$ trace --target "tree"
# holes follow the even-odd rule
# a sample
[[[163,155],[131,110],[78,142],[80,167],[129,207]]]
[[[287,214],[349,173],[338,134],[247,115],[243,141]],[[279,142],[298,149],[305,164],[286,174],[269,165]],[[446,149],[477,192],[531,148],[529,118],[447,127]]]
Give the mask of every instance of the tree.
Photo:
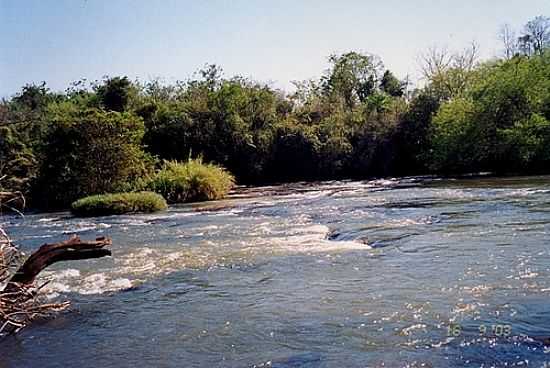
[[[34,179],[37,169],[37,160],[35,156],[35,151],[41,144],[49,128],[49,125],[46,118],[49,105],[65,97],[51,92],[44,82],[37,84],[27,84],[9,101],[4,100],[0,104],[0,178],[2,178],[0,185],[9,190],[26,192],[29,188],[29,183]]]
[[[500,29],[498,35],[499,40],[502,42],[503,49],[503,53],[504,57],[508,60],[515,56],[518,52],[518,39],[515,32],[509,24],[503,24]]]
[[[391,96],[396,97],[402,97],[404,93],[404,84],[395,77],[391,71],[386,70],[380,82],[380,89],[385,92]]]
[[[219,87],[222,80],[223,73],[223,69],[219,66],[215,64],[206,64],[203,69],[199,70],[199,74],[200,74],[204,83],[208,89],[212,91]]]
[[[476,134],[477,129],[475,116],[476,108],[475,103],[471,100],[462,98],[458,98],[442,105],[432,121],[432,134],[431,138],[432,152],[431,162],[432,168],[438,171],[446,173],[456,173],[472,171],[479,171],[479,154],[484,151],[484,147],[480,146]]]
[[[355,52],[350,52],[340,55],[332,55],[328,58],[331,65],[323,80],[324,89],[326,94],[330,94],[342,98],[347,108],[352,109],[359,102],[364,102],[376,89],[379,82],[380,75],[383,68],[383,64],[377,56],[366,54],[362,54]]]
[[[477,64],[479,50],[477,44],[473,43],[471,45],[460,52],[451,53],[445,48],[439,48],[435,47],[431,48],[420,56],[420,63],[421,71],[425,79],[431,84],[431,88],[435,90],[443,99],[448,99],[459,96],[467,87],[471,80],[472,74]]]
[[[529,55],[532,49],[532,52],[538,54],[542,54],[543,50],[550,44],[550,18],[542,16],[538,16],[527,23],[524,28],[524,33],[520,40],[524,46],[524,49],[528,49]]]
[[[272,180],[278,181],[282,181],[306,179],[310,180],[318,177],[319,155],[321,144],[315,127],[304,126],[287,121],[278,126],[275,135],[272,157],[268,164],[268,175],[272,176]]]
[[[14,127],[8,125],[4,126],[0,125],[0,190],[19,191],[26,192],[29,186],[29,182],[33,179],[36,173],[36,160],[32,150],[27,147],[18,137]]]
[[[89,109],[59,117],[47,138],[42,155],[42,163],[37,181],[33,187],[32,199],[37,206],[48,208],[64,207],[80,197],[116,191],[147,174],[149,170],[149,164],[141,148],[141,142],[144,132],[143,121],[138,117],[129,113],[107,112],[96,109]]]
[[[437,94],[429,88],[424,88],[415,95],[411,100],[399,123],[398,131],[395,138],[394,143],[397,147],[398,153],[395,170],[400,175],[410,175],[428,172],[428,163],[431,157],[429,153],[430,145],[429,135],[432,122],[432,118],[438,110],[441,102]]]
[[[111,111],[122,112],[126,110],[132,94],[135,94],[135,88],[127,77],[115,77],[106,79],[102,85],[98,86],[96,92],[102,107],[106,110]]]
[[[531,35],[525,34],[527,35],[520,36],[518,39],[518,48],[523,55],[527,56],[531,56],[533,53],[533,51]]]
[[[41,110],[45,108],[51,99],[50,91],[45,82],[43,82],[37,85],[35,84],[28,84],[23,87],[20,93],[15,96],[12,101],[17,105],[27,108],[29,110]]]
[[[519,121],[512,127],[501,131],[500,135],[503,140],[504,150],[506,154],[511,158],[513,169],[520,171],[525,171],[544,172],[545,167],[550,163],[550,152],[548,148],[550,144],[550,121],[541,115],[535,113],[526,119]]]
[[[433,154],[430,160],[434,169],[445,172],[459,172],[490,171],[498,173],[544,171],[543,167],[548,167],[550,156],[547,154],[550,134],[549,124],[550,110],[550,72],[549,53],[528,57],[516,57],[506,61],[491,62],[480,65],[476,70],[471,85],[461,95],[442,104],[434,118],[431,125],[431,146]]]

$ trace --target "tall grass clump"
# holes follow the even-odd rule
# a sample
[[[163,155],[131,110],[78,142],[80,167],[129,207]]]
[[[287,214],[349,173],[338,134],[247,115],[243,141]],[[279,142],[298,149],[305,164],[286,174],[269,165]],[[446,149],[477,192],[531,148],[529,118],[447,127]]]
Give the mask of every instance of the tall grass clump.
[[[130,192],[128,193],[121,193],[94,195],[82,198],[72,203],[71,209],[73,213],[78,216],[99,216],[141,212],[147,213],[159,211],[167,208],[167,204],[164,198],[159,194],[151,192]]]
[[[186,162],[169,161],[165,161],[162,167],[153,178],[148,185],[148,189],[154,191],[163,195],[169,203],[175,203],[214,200],[224,198],[235,183],[233,175],[223,168],[213,164],[203,163],[201,158],[196,159],[190,159]]]

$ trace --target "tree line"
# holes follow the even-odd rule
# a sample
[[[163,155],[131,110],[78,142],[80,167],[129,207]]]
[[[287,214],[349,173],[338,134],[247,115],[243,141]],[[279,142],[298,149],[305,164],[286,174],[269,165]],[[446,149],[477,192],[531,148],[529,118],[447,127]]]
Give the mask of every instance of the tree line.
[[[90,83],[84,80],[73,83],[65,92],[52,92],[44,83],[27,85],[12,97],[0,103],[0,188],[23,191],[33,206],[41,208],[61,208],[84,195],[135,190],[162,165],[162,159],[183,161],[199,157],[227,168],[241,185],[290,181],[428,174],[456,174],[484,171],[500,174],[550,173],[550,20],[544,17],[537,17],[526,25],[519,37],[507,25],[500,33],[504,48],[503,57],[478,62],[476,44],[460,52],[432,49],[422,55],[422,71],[426,82],[423,87],[414,89],[387,69],[379,57],[366,53],[352,52],[329,56],[329,67],[320,78],[296,83],[294,93],[285,93],[266,84],[238,76],[225,78],[219,66],[207,65],[193,79],[168,85],[156,80],[145,82],[132,81],[125,77],[113,77]]]

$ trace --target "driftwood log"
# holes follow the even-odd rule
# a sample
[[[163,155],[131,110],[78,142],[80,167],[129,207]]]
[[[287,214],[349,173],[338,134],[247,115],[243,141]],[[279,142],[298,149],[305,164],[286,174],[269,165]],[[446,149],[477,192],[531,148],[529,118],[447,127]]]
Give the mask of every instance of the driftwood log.
[[[30,256],[11,278],[5,288],[1,293],[9,293],[23,286],[31,285],[40,272],[51,264],[62,261],[77,260],[105,257],[111,255],[111,251],[104,248],[112,244],[111,238],[100,237],[93,241],[82,241],[77,235],[70,239],[62,242],[50,244],[44,244]]]
[[[43,286],[35,286],[35,280],[38,274],[47,267],[57,262],[64,261],[97,258],[111,255],[111,251],[105,248],[113,243],[109,238],[101,237],[93,241],[82,241],[77,235],[63,242],[51,244],[44,244],[27,258],[21,266],[21,254],[4,231],[0,226],[0,336],[8,333],[17,331],[25,327],[34,319],[47,316],[53,312],[60,311],[68,307],[69,303],[45,303],[40,296],[39,292]],[[25,199],[21,192],[10,192],[0,191],[0,215],[3,210],[13,211],[21,214],[25,206]]]
[[[75,236],[68,240],[52,244],[44,244],[27,259],[8,280],[6,286],[0,292],[0,336],[17,331],[25,327],[34,319],[47,316],[54,312],[62,311],[69,306],[69,302],[59,303],[45,303],[40,297],[39,291],[44,285],[37,287],[34,282],[38,274],[51,264],[62,261],[98,258],[111,255],[111,251],[105,247],[111,245],[111,239],[102,237],[92,241],[82,241],[79,237]],[[13,253],[17,253],[6,234],[0,229],[0,276],[4,275],[5,280],[6,269],[9,269],[14,257]]]

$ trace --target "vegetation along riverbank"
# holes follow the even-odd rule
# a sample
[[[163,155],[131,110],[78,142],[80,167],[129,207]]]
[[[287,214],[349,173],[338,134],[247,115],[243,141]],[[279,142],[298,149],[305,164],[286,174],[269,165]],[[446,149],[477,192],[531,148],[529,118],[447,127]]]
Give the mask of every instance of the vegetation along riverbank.
[[[422,69],[426,82],[423,87],[414,89],[385,68],[380,57],[366,53],[349,52],[328,57],[330,66],[319,79],[297,82],[294,93],[286,93],[245,77],[224,77],[219,66],[207,65],[195,79],[172,84],[132,81],[125,77],[112,77],[91,83],[78,81],[62,92],[51,91],[45,84],[25,85],[18,94],[0,102],[0,190],[24,192],[30,207],[48,210],[69,207],[75,200],[90,195],[148,190],[160,193],[169,202],[217,199],[225,195],[236,180],[242,184],[337,178],[363,178],[375,176],[433,174],[441,175],[485,171],[501,174],[516,173],[548,173],[550,166],[550,56],[546,39],[539,43],[535,34],[516,43],[505,43],[504,57],[479,62],[475,44],[460,52],[433,49],[423,54]],[[525,27],[526,32],[548,22],[547,18],[537,17]]]

